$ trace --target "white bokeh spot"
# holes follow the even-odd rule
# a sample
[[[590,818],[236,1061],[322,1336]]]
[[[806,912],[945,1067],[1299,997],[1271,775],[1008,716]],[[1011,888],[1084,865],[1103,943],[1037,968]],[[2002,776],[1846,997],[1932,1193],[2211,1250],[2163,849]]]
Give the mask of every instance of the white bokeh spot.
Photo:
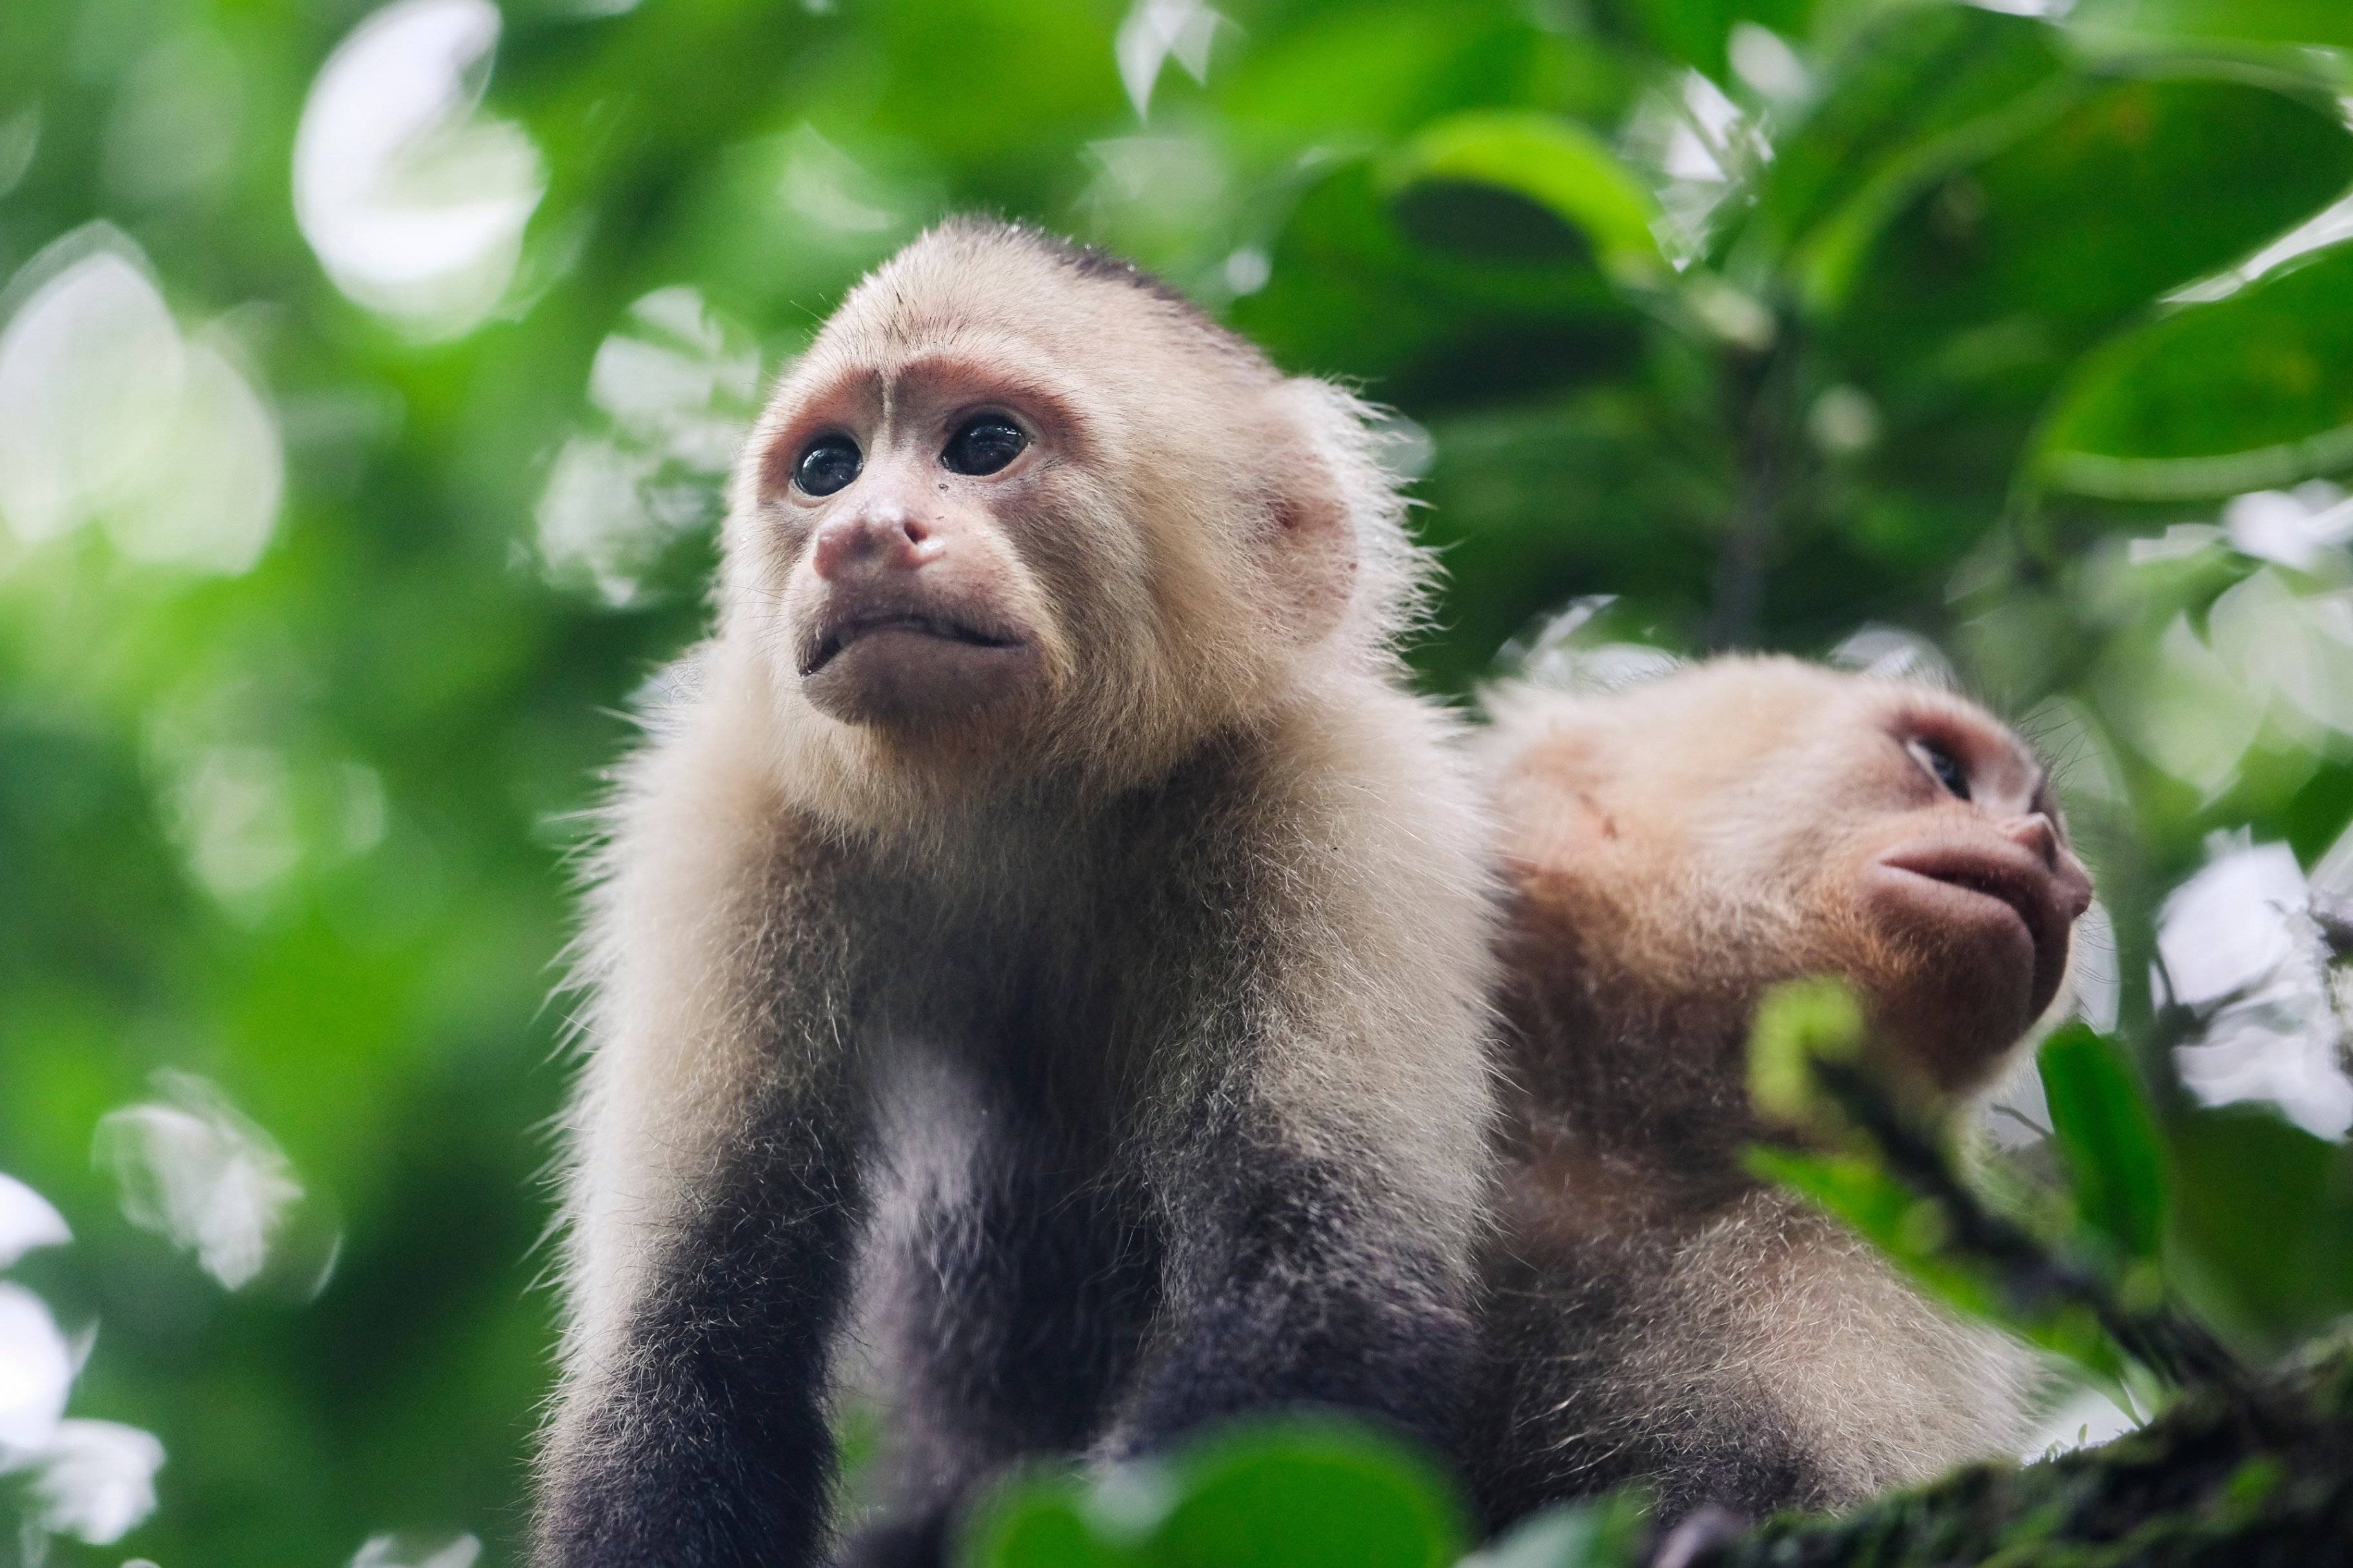
[[[155,1475],[165,1460],[164,1447],[151,1432],[111,1421],[69,1419],[58,1423],[48,1444],[30,1467],[34,1523],[41,1530],[99,1546],[114,1542],[144,1520],[156,1508]]]
[[[592,363],[588,396],[603,416],[601,431],[574,436],[557,453],[535,510],[537,545],[547,577],[560,586],[588,586],[607,604],[625,605],[639,599],[644,575],[680,535],[715,521],[723,508],[723,479],[750,430],[759,391],[761,358],[747,331],[711,309],[696,289],[673,286],[648,295],[634,303],[623,326],[604,339]]]
[[[138,560],[224,574],[240,574],[257,562],[273,531],[284,487],[283,446],[275,418],[224,339],[184,336],[134,246],[110,226],[94,224],[60,239],[30,261],[9,291],[22,300],[0,333],[0,523],[22,543],[35,546],[95,521],[125,554]]]
[[[0,1268],[11,1268],[26,1251],[69,1243],[72,1235],[64,1218],[47,1200],[17,1179],[0,1173]]]
[[[64,1411],[75,1368],[74,1352],[45,1303],[29,1290],[13,1283],[0,1282],[0,1469],[16,1468],[51,1442]]]
[[[121,1211],[133,1225],[161,1235],[195,1256],[201,1267],[226,1289],[236,1289],[260,1275],[291,1208],[305,1194],[283,1152],[262,1129],[234,1109],[213,1085],[190,1074],[165,1071],[156,1079],[167,1100],[117,1110],[100,1121],[97,1156],[117,1177]]]
[[[479,111],[501,20],[491,0],[399,0],[367,17],[335,50],[314,80],[298,128],[292,170],[298,226],[338,289],[355,301],[430,337],[469,331],[499,304],[517,272],[525,228],[545,189],[545,171],[538,150],[520,127]]]
[[[1198,0],[1136,0],[1120,25],[1114,41],[1114,54],[1123,84],[1138,118],[1146,116],[1160,74],[1172,58],[1197,82],[1205,81],[1216,32],[1225,17]]]
[[[482,1550],[480,1539],[469,1533],[442,1541],[422,1542],[396,1534],[379,1535],[367,1541],[350,1562],[349,1568],[472,1568]]]
[[[2186,1087],[2209,1106],[2252,1100],[2271,1102],[2296,1124],[2319,1136],[2337,1138],[2353,1127],[2353,1082],[2346,1072],[2339,1018],[2332,999],[2327,954],[2305,876],[2287,845],[2252,843],[2244,833],[2217,836],[2209,845],[2208,864],[2170,894],[2160,910],[2158,936],[2162,984],[2174,1002],[2204,1013],[2207,1024],[2198,1042],[2176,1047],[2176,1066]]]

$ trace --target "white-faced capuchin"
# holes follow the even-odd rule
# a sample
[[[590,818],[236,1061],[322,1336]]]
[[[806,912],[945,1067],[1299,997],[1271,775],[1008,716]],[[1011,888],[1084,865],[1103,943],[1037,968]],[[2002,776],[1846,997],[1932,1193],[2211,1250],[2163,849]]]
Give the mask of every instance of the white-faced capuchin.
[[[1989,1080],[2053,1001],[2091,887],[2066,838],[2043,767],[2014,734],[1974,704],[1936,689],[1773,658],[1724,658],[1603,696],[1513,687],[1494,695],[1488,752],[1511,890],[1504,986],[1509,1068],[1500,1231],[1485,1267],[1484,1356],[1467,1447],[1483,1508],[1497,1525],[1546,1503],[1634,1481],[1651,1489],[1667,1520],[1710,1502],[1754,1518],[1782,1507],[1837,1508],[2021,1441],[2034,1371],[2024,1350],[1928,1302],[1836,1224],[1746,1173],[1740,1150],[1765,1131],[1746,1096],[1745,1047],[1758,1000],[1779,981],[1830,974],[1850,984],[1891,1065],[1947,1107]]]
[[[1474,1260],[1494,1108],[1487,1052],[1493,909],[1478,791],[1441,710],[1408,694],[1393,647],[1426,582],[1363,406],[1330,384],[1280,375],[1255,349],[1131,266],[1018,226],[962,219],[932,230],[858,285],[782,384],[752,437],[732,494],[715,629],[620,773],[585,932],[585,1069],[569,1120],[564,1373],[540,1468],[536,1560],[546,1568],[798,1568],[830,1551],[828,1394],[856,1274],[881,1311],[874,1349],[892,1398],[885,1508],[838,1549],[848,1563],[934,1563],[974,1485],[1031,1456],[1129,1457],[1238,1413],[1304,1404],[1347,1408],[1437,1435],[1472,1364]]]

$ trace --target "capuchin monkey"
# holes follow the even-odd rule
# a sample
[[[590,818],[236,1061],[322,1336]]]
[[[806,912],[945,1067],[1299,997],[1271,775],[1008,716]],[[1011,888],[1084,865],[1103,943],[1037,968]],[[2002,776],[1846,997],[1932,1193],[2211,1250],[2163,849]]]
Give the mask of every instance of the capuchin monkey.
[[[735,475],[713,634],[620,774],[585,933],[586,1065],[567,1121],[567,1319],[560,1387],[539,1470],[536,1561],[546,1568],[798,1566],[831,1552],[829,1398],[860,1277],[890,1406],[883,1509],[838,1549],[852,1563],[937,1563],[975,1485],[1031,1456],[1134,1457],[1238,1413],[1303,1405],[1345,1407],[1436,1437],[1472,1359],[1474,1267],[1494,1108],[1488,1050],[1493,906],[1479,795],[1447,716],[1406,692],[1395,648],[1427,581],[1362,405],[1325,383],[1289,378],[1166,287],[1119,261],[1018,226],[957,219],[922,237],[855,289],[773,396]]]
[[[1746,1041],[1758,1001],[1777,982],[1834,975],[1853,988],[1886,1069],[1945,1110],[1994,1076],[2060,991],[2073,923],[2092,898],[2041,765],[2017,737],[1975,705],[1939,690],[1774,658],[1725,658],[1602,696],[1517,687],[1493,696],[1487,749],[1511,889],[1504,986],[1508,1069],[1499,1232],[1484,1267],[1484,1349],[1467,1446],[1482,1506],[1497,1527],[1543,1504],[1635,1481],[1653,1490],[1666,1521],[1709,1502],[1754,1518],[1781,1508],[1837,1509],[2021,1442],[2035,1373],[2027,1352],[1929,1303],[1837,1223],[1745,1173],[1741,1148],[1768,1134],[1746,1094]]]

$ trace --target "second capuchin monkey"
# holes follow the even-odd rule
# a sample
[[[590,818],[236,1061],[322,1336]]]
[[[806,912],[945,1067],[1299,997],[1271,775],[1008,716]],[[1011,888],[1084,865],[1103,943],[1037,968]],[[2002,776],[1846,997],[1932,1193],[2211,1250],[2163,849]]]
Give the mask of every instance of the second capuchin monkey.
[[[889,1405],[882,1511],[839,1547],[848,1563],[936,1564],[972,1489],[1031,1457],[1141,1455],[1237,1414],[1302,1404],[1349,1408],[1435,1437],[1465,1376],[1493,1099],[1486,1047],[1493,908],[1477,793],[1443,711],[1408,694],[1394,647],[1425,581],[1362,405],[1326,383],[1288,377],[1169,289],[1124,264],[1021,227],[965,219],[932,230],[858,285],[773,396],[736,475],[714,631],[621,775],[586,931],[586,1071],[570,1117],[564,1376],[541,1463],[536,1559],[544,1568],[799,1568],[830,1551],[828,1400],[857,1274]]]
[[[1504,987],[1510,1074],[1499,1233],[1486,1269],[1486,1356],[1468,1445],[1483,1507],[1497,1526],[1548,1502],[1636,1481],[1651,1489],[1668,1521],[1709,1502],[1754,1518],[1784,1507],[1835,1509],[2021,1441],[2034,1370],[2024,1350],[1930,1303],[1841,1226],[1744,1171],[1741,1149],[1767,1133],[1746,1098],[1746,1044],[1757,1003],[1777,982],[1831,975],[1850,984],[1892,1069],[1947,1105],[1988,1083],[2055,998],[2091,886],[2067,839],[2044,768],[2013,733],[1976,705],[1940,690],[1775,658],[1724,658],[1603,696],[1514,687],[1493,697],[1489,752],[1512,894]]]

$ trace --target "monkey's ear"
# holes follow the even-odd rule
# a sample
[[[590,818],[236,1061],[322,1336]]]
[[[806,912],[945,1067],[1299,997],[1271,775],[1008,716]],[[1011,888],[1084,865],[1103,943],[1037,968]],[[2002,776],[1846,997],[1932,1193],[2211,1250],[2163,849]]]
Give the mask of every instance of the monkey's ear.
[[[1283,436],[1272,450],[1271,524],[1263,546],[1268,571],[1287,626],[1302,644],[1321,640],[1341,622],[1354,595],[1359,563],[1359,546],[1349,505],[1321,421],[1330,416],[1322,405],[1321,386],[1295,382],[1284,385]]]

